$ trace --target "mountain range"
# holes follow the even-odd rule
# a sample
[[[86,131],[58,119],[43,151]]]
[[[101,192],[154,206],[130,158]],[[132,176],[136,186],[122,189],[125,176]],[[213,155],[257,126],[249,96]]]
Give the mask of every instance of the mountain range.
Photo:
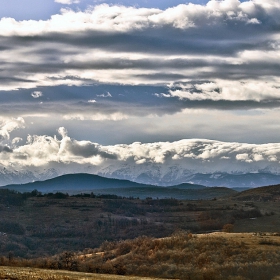
[[[150,185],[165,186],[169,186],[178,185],[184,183],[202,185],[210,187],[216,186],[234,188],[252,188],[267,185],[274,185],[280,183],[280,175],[269,171],[270,170],[261,170],[257,173],[246,170],[242,173],[228,173],[224,172],[202,173],[198,173],[193,170],[186,169],[182,166],[173,166],[151,165],[141,166],[124,164],[117,166],[110,166],[99,168],[92,166],[85,168],[70,167],[66,170],[58,168],[27,170],[19,170],[3,168],[0,168],[0,186],[4,186],[12,184],[23,184],[36,181],[42,181],[57,177],[65,174],[84,173],[93,174],[108,178],[127,180],[138,183]]]

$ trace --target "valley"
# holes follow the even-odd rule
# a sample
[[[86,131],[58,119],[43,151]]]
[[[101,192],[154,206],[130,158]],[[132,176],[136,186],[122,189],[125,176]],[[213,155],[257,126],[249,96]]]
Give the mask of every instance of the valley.
[[[87,190],[79,194],[77,190],[71,194],[72,185],[77,184],[73,178],[71,184],[69,178],[62,184],[63,177],[57,179],[62,190],[71,192],[51,191],[57,189],[57,185],[52,185],[53,189],[48,189],[49,182],[37,182],[16,187],[27,192],[18,192],[14,186],[0,189],[0,252],[0,276],[3,271],[9,271],[8,267],[31,267],[45,269],[59,269],[57,275],[52,278],[41,277],[41,279],[59,279],[62,269],[102,274],[127,275],[129,280],[131,276],[182,279],[272,279],[278,276],[280,258],[279,254],[280,236],[279,230],[280,226],[280,185],[250,189],[240,192],[225,188],[209,188],[198,185],[185,184],[167,188],[166,187],[144,186],[126,181],[118,180],[114,188],[110,187],[111,179],[90,176],[93,184],[86,186],[83,174],[79,175],[80,182],[79,189]],[[169,190],[160,197],[153,196],[154,190]],[[18,276],[2,279],[30,279],[26,276]],[[27,272],[18,268],[11,268],[11,271],[16,271],[23,274]],[[182,199],[171,197],[179,191]],[[68,280],[75,279],[76,275],[67,274]],[[32,186],[37,186],[39,190],[31,190]],[[34,271],[38,273],[44,275],[44,271]],[[142,194],[140,198],[132,194]],[[122,279],[108,277],[103,279]],[[234,273],[238,267],[238,274]]]

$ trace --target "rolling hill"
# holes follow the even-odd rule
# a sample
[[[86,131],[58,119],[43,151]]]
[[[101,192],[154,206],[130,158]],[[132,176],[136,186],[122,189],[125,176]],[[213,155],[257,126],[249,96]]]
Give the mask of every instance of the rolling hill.
[[[267,186],[250,189],[241,192],[234,195],[233,199],[237,200],[250,201],[264,201],[262,202],[271,201],[280,201],[280,185],[273,185],[271,186]]]
[[[7,185],[2,188],[14,189],[21,192],[24,191],[31,191],[35,189],[42,192],[66,191],[73,192],[79,192],[92,191],[98,189],[133,188],[160,188],[160,187],[152,185],[133,182],[126,180],[107,178],[97,175],[82,173],[75,174],[67,174],[43,181],[37,181],[29,183],[23,184],[19,184]],[[205,186],[193,184],[184,183],[177,186],[172,186],[172,188],[185,189],[202,189],[206,188]]]
[[[55,192],[62,192],[71,194],[86,193],[93,192],[97,194],[114,194],[120,196],[129,196],[143,198],[149,197],[158,198],[170,197],[180,199],[211,199],[215,197],[219,197],[232,195],[237,192],[228,188],[218,187],[220,188],[207,187],[200,185],[186,183],[169,187],[163,187],[151,185],[141,184],[125,180],[106,178],[96,175],[86,174],[80,173],[82,174],[73,174],[63,175],[52,179],[17,185],[8,185],[3,187],[21,192],[30,192],[35,189],[42,193]]]
[[[97,189],[101,189],[126,187],[150,187],[153,185],[148,185],[132,182],[127,180],[123,180],[107,178],[96,175],[80,173],[78,174],[69,174],[60,176],[50,179],[43,181],[37,181],[29,183],[24,184],[20,184],[8,185],[3,188],[13,189],[21,192],[30,191],[36,189],[41,192],[45,193],[48,192],[55,192],[59,191],[64,192],[76,193],[93,191]]]

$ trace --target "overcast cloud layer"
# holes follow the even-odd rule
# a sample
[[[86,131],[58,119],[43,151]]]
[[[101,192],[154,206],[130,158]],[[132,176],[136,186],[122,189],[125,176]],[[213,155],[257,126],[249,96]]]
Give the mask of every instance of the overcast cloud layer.
[[[13,90],[21,88],[34,88],[40,86],[69,85],[85,85],[100,82],[104,83],[166,85],[178,83],[178,90],[170,89],[170,95],[193,100],[251,100],[255,101],[278,100],[279,92],[279,62],[279,21],[280,5],[278,0],[240,2],[236,0],[227,0],[223,1],[210,1],[205,5],[183,4],[165,10],[114,6],[104,4],[78,12],[67,9],[45,21],[17,21],[11,18],[2,18],[0,24],[2,72],[0,90]]]
[[[240,172],[246,167],[248,171],[271,170],[279,173],[280,89],[280,2],[276,0],[256,0],[248,1],[228,0],[218,1],[212,0],[204,4],[181,4],[164,9],[102,4],[95,2],[83,9],[83,1],[69,0],[55,0],[55,5],[61,5],[61,11],[43,20],[19,20],[9,17],[1,17],[0,22],[0,162],[3,168],[24,169],[42,167],[63,166],[65,172],[71,172],[72,164],[93,172],[112,165],[127,164],[142,166],[152,163],[162,165],[181,165],[190,170]],[[59,127],[60,136],[53,137]],[[67,137],[67,129],[72,138]]]

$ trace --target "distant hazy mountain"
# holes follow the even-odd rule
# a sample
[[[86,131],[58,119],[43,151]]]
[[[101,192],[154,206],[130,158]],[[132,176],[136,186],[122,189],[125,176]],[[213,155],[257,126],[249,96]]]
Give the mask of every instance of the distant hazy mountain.
[[[212,174],[192,174],[186,182],[190,182],[207,186],[224,186],[232,188],[252,188],[269,185],[272,185],[280,183],[280,175],[276,175],[268,173],[253,173],[237,174],[217,173]]]
[[[174,166],[166,168],[161,168],[158,166],[151,166],[148,168],[137,169],[132,166],[126,165],[116,169],[109,167],[98,172],[99,175],[106,177],[125,179],[141,183],[165,186],[170,186],[185,183],[197,184],[207,186],[223,186],[233,188],[245,187],[252,188],[267,185],[277,184],[280,183],[280,175],[267,172],[252,173],[249,171],[244,170],[244,173],[222,173],[218,172],[212,173],[196,173],[195,170],[187,170],[178,166]]]
[[[249,169],[247,170],[244,168],[243,172],[221,172],[215,171],[211,173],[205,172],[197,172],[196,169],[189,169],[181,165],[164,165],[152,163],[147,163],[149,164],[137,165],[129,164],[111,165],[95,171],[95,173],[103,177],[124,179],[140,183],[164,186],[170,186],[185,183],[190,183],[208,186],[222,186],[234,188],[237,187],[255,187],[280,183],[280,174],[267,170],[259,170],[259,172],[253,172]],[[90,169],[85,173],[92,173]]]
[[[146,185],[128,181],[129,180],[123,180],[107,178],[102,177],[97,175],[87,174],[67,174],[43,181],[37,181],[18,185],[16,184],[5,186],[9,188],[14,189],[21,191],[31,191],[35,189],[42,192],[67,191],[75,191],[79,192],[84,191],[99,189],[113,188],[128,187],[149,187],[149,185]]]
[[[107,178],[96,175],[88,174],[67,174],[43,181],[39,181],[23,184],[18,184],[8,185],[4,187],[21,191],[31,191],[35,189],[39,191],[44,192],[65,191],[78,193],[80,192],[92,190],[93,191],[98,189],[100,190],[124,188],[161,188],[156,186],[146,184],[142,184],[133,182],[126,180]],[[185,183],[178,186],[173,186],[173,188],[184,189],[203,189],[206,187],[201,185],[189,184]]]

